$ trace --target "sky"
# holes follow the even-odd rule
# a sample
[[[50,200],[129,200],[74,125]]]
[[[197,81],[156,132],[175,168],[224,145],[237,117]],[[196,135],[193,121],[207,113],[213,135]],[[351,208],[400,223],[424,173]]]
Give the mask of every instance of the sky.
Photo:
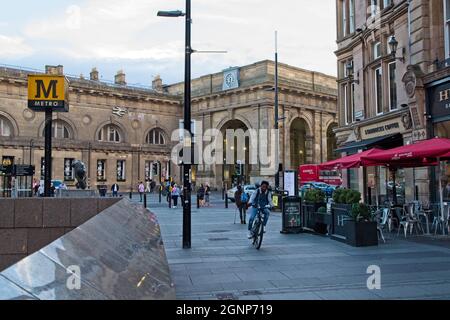
[[[113,80],[118,70],[124,70],[129,84],[150,85],[154,76],[161,75],[165,84],[180,82],[184,77],[184,18],[161,18],[156,15],[158,10],[184,10],[185,1],[177,0],[0,0],[0,64],[11,65],[43,70],[45,65],[63,65],[66,74],[88,76],[92,67],[97,67],[103,80]],[[196,77],[220,71],[232,66],[242,66],[262,60],[274,58],[274,32],[278,31],[279,61],[291,65],[332,75],[336,75],[336,58],[334,54],[336,46],[335,0],[192,0],[192,44],[194,50],[226,50],[227,54],[213,54],[197,53],[192,56],[192,75]]]

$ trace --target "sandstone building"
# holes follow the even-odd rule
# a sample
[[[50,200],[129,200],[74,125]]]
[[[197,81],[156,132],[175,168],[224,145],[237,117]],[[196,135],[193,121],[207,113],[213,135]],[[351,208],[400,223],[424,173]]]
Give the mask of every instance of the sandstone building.
[[[69,99],[70,113],[54,113],[53,179],[63,180],[70,187],[74,187],[74,177],[70,165],[75,160],[81,160],[87,165],[90,188],[96,188],[100,185],[118,183],[124,193],[135,188],[139,182],[148,179],[159,181],[171,177],[178,182],[180,178],[179,165],[171,162],[171,149],[179,142],[171,141],[172,132],[179,128],[183,113],[182,93],[184,84],[164,85],[159,76],[154,79],[151,89],[127,86],[125,72],[119,71],[113,84],[101,81],[97,70],[93,69],[88,80],[82,77],[68,77],[70,84]],[[295,169],[302,163],[319,163],[332,158],[335,141],[333,129],[337,127],[336,108],[336,78],[326,75],[280,64],[280,123],[281,130],[279,159],[285,169]],[[239,68],[234,68],[192,80],[193,97],[192,106],[193,119],[202,124],[201,132],[209,128],[224,130],[228,128],[269,129],[274,127],[274,61],[264,61]],[[27,110],[27,75],[30,71],[2,67],[0,73],[0,159],[20,164],[32,164],[36,166],[36,181],[43,177],[44,138],[44,114]],[[217,166],[201,166],[193,170],[193,180],[198,183],[207,182],[216,187],[229,186],[237,181],[236,165]],[[274,179],[259,166],[243,164],[241,182],[252,182],[264,178]],[[11,187],[11,178],[0,177],[0,196],[9,196]],[[63,67],[49,67],[47,73],[63,74]],[[19,181],[20,188],[26,188],[25,181]]]

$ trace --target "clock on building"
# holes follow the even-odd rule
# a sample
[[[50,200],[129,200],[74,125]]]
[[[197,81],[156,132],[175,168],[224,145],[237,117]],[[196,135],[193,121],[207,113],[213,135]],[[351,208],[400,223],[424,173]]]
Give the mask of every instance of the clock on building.
[[[232,68],[224,71],[223,91],[224,90],[226,90],[235,89],[239,87],[239,69],[237,68]]]

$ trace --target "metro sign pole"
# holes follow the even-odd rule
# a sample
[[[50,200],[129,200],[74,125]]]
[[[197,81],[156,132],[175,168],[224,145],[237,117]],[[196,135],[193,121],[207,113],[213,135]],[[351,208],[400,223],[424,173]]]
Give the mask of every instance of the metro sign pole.
[[[28,80],[28,108],[38,112],[45,112],[45,144],[44,167],[44,197],[51,197],[52,163],[52,123],[53,111],[68,112],[68,105],[66,101],[66,92],[67,88],[65,82],[66,80],[64,76],[42,75],[29,75]]]

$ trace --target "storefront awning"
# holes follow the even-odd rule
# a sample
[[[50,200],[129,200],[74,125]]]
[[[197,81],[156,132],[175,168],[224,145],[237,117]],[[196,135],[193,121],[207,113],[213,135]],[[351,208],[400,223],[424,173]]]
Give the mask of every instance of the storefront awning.
[[[386,136],[378,137],[348,144],[336,150],[336,152],[343,153],[343,152],[350,153],[358,152],[360,150],[364,150],[375,147],[386,148],[390,148],[397,147],[403,145],[403,139],[401,134],[394,134]]]

